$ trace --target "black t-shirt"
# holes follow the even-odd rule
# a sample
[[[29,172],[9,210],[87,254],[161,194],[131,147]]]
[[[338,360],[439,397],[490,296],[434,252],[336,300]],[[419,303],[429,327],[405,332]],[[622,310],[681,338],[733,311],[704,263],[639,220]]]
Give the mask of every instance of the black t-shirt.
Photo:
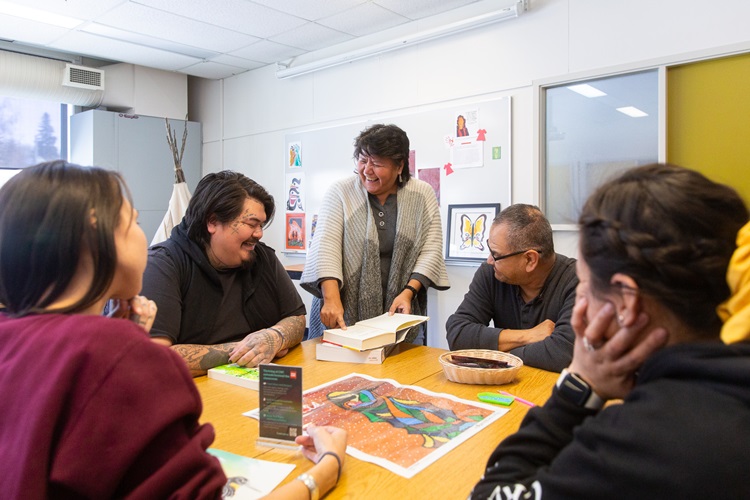
[[[148,264],[144,274],[142,294],[157,303],[158,311],[151,333],[151,337],[168,337],[176,344],[193,344],[210,345],[239,340],[249,333],[272,326],[285,317],[305,315],[305,307],[288,274],[272,249],[260,243],[256,246],[256,260],[249,270],[237,270],[220,273],[211,267],[206,257],[196,244],[184,240],[172,241],[173,237],[149,250]]]

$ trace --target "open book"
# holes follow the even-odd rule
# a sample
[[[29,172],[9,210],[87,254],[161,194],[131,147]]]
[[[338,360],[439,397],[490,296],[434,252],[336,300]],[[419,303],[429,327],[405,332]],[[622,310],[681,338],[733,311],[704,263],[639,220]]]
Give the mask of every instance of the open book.
[[[323,340],[332,343],[362,351],[376,348],[402,341],[405,336],[405,330],[428,320],[430,317],[397,313],[391,316],[386,313],[379,316],[358,322],[354,325],[348,326],[346,330],[340,329],[324,329]]]

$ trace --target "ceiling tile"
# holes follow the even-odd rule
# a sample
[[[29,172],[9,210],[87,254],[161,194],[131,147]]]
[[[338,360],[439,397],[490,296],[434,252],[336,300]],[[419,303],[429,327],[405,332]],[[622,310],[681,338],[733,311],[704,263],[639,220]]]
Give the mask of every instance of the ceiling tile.
[[[247,70],[255,69],[262,67],[266,65],[266,63],[251,60],[230,55],[226,54],[222,54],[211,58],[211,61],[219,63],[226,65],[238,67]]]
[[[128,3],[98,18],[98,23],[163,39],[167,39],[179,43],[187,45],[198,45],[206,49],[218,52],[227,52],[257,41],[257,38],[231,30],[227,30],[208,24],[173,14],[132,3]]]
[[[223,0],[219,2],[207,2],[203,0],[134,0],[138,3],[177,14],[189,18],[261,38],[265,38],[285,32],[303,24],[306,20],[245,0]]]
[[[159,39],[149,36],[95,23],[90,23],[80,31],[98,35],[112,39],[124,41],[186,55],[203,59],[209,59],[219,54],[218,52],[173,42],[168,40]]]
[[[199,63],[180,69],[180,73],[185,73],[189,75],[210,79],[218,79],[227,78],[247,71],[246,69],[239,67],[231,66],[210,61],[204,61]]]
[[[365,3],[347,11],[333,16],[318,20],[318,23],[343,32],[357,36],[362,36],[370,34],[402,24],[410,20],[372,3]]]
[[[263,62],[267,64],[288,59],[300,55],[305,52],[297,48],[284,45],[265,40],[261,41],[239,50],[229,53],[235,56]]]
[[[381,6],[390,11],[408,18],[412,20],[420,19],[458,8],[475,2],[478,0],[411,0],[407,1],[399,0],[374,0],[374,3]]]
[[[50,47],[60,50],[112,60],[172,71],[199,62],[199,59],[152,48],[124,42],[112,40],[95,35],[82,32],[71,32]]]
[[[0,14],[0,39],[15,41],[38,45],[46,45],[69,32],[67,29],[7,15]]]
[[[313,21],[321,18],[330,16],[364,3],[367,0],[329,0],[321,1],[299,0],[254,0],[254,2],[304,19]]]
[[[57,0],[9,0],[9,3],[13,3],[79,19],[84,20],[92,20],[117,6],[128,2],[128,0],[67,0],[63,1]]]
[[[354,38],[353,36],[315,23],[309,23],[272,38],[269,40],[308,51],[316,50],[350,40]]]

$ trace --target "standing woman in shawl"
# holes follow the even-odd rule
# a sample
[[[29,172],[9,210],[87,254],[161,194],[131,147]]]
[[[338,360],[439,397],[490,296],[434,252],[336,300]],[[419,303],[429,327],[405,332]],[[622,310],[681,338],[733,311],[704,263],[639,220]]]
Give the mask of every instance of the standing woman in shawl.
[[[427,183],[409,177],[409,140],[405,132],[395,125],[376,124],[361,132],[354,142],[355,177],[341,180],[334,184],[325,195],[320,211],[315,236],[310,247],[300,285],[314,296],[310,315],[309,338],[321,336],[325,328],[341,328],[387,312],[425,315],[426,311],[427,289],[430,285],[444,291],[449,285],[442,250],[442,230],[438,204],[433,190]],[[406,336],[405,342],[415,342],[419,332],[415,329]]]

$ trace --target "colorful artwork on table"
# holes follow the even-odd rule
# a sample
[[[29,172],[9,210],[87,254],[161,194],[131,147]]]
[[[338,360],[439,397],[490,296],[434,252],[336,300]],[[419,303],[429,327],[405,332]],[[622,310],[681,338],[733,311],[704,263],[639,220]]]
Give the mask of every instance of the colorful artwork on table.
[[[306,246],[305,231],[305,214],[286,213],[286,250],[305,250]]]
[[[404,477],[411,477],[503,415],[508,410],[461,399],[449,394],[438,394],[416,386],[404,386],[392,380],[377,379],[361,374],[352,374],[308,391],[304,393],[303,425],[331,425],[347,429],[349,437],[348,452],[354,457],[380,465]]]

